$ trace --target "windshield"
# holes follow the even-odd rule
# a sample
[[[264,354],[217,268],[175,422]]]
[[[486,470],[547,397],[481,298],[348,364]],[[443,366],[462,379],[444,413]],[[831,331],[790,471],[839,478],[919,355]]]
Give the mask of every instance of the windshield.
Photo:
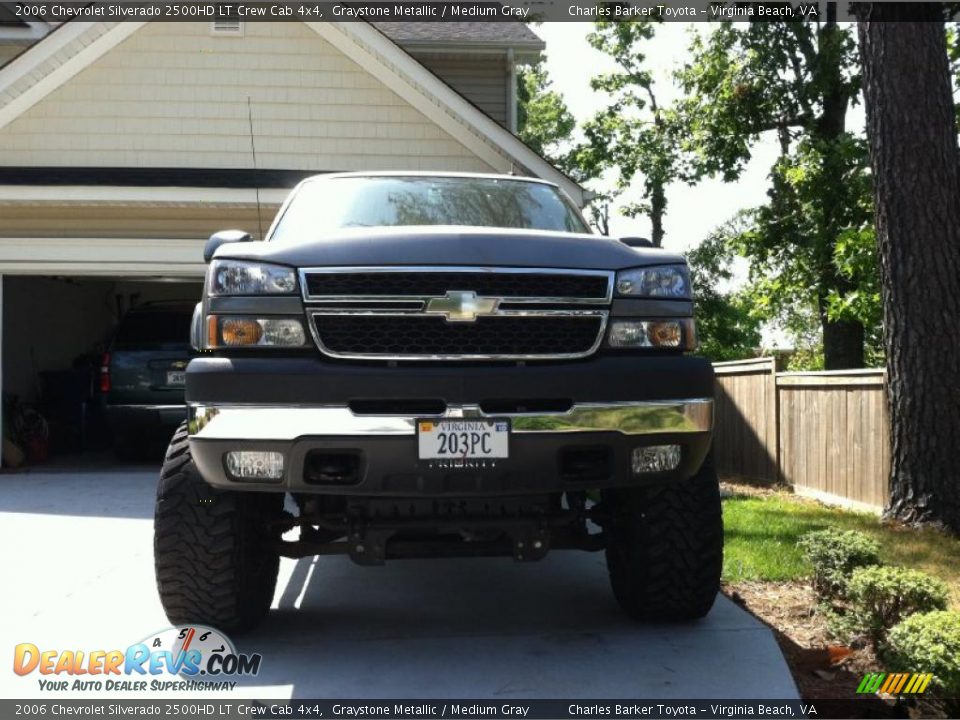
[[[155,349],[172,346],[188,346],[190,336],[191,312],[180,310],[152,310],[127,314],[117,329],[113,345],[117,349]]]
[[[539,183],[496,178],[446,177],[392,177],[345,177],[311,181],[301,187],[278,222],[270,240],[293,241],[316,238],[342,228],[363,227],[442,225],[527,229],[585,233],[589,230],[573,207],[555,187]]]

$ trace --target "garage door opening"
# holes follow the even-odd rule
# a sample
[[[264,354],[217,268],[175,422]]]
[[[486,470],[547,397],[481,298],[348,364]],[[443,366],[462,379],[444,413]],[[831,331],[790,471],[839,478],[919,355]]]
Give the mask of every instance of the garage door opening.
[[[45,276],[5,276],[2,286],[3,467],[27,467],[104,461],[111,452],[123,460],[159,461],[166,440],[183,413],[183,369],[189,357],[189,312],[202,293],[202,282],[179,279],[86,278]]]

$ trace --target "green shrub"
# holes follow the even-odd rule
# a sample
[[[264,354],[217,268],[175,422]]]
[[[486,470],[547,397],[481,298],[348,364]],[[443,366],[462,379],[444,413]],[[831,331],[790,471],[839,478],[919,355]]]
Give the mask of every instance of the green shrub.
[[[863,638],[863,630],[856,617],[849,612],[847,608],[840,607],[829,601],[821,601],[816,608],[816,612],[824,621],[831,636],[844,645],[854,645],[858,639]]]
[[[818,595],[824,598],[831,598],[843,594],[848,579],[854,568],[880,564],[880,548],[877,542],[863,533],[851,530],[845,531],[831,528],[805,534],[797,544],[813,567],[813,586]]]
[[[851,612],[862,628],[875,643],[881,642],[892,627],[910,615],[938,610],[945,610],[947,605],[948,589],[943,582],[923,572],[904,568],[872,566],[855,569],[846,587],[846,595],[851,605]]]
[[[896,671],[933,673],[938,691],[945,697],[960,698],[960,612],[936,611],[928,613],[912,615],[894,627],[889,633],[884,652],[884,658]]]

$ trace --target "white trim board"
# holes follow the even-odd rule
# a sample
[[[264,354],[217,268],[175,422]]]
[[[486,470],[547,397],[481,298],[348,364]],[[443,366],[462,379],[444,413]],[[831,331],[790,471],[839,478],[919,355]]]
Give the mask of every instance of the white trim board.
[[[202,256],[204,239],[167,239],[163,238],[143,239],[121,238],[50,237],[12,237],[0,239],[0,274],[23,275],[155,276],[202,277],[206,268]]]
[[[116,205],[121,204],[172,204],[190,206],[257,206],[257,190],[250,188],[218,188],[166,186],[129,186],[85,185],[81,186],[65,185],[0,185],[0,202],[29,203],[83,203]],[[290,193],[289,189],[260,189],[260,202],[261,206],[279,207]]]
[[[0,26],[0,40],[5,42],[14,41],[41,39],[50,32],[50,26],[44,21],[26,21],[26,27],[18,26]]]

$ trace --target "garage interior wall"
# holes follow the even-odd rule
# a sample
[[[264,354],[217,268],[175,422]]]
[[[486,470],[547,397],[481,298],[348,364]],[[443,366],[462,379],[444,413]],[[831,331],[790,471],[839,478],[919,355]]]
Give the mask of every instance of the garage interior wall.
[[[118,313],[126,310],[134,303],[168,300],[198,300],[201,292],[201,282],[166,282],[141,280],[62,278],[6,275],[3,281],[3,372],[3,393],[16,395],[26,402],[37,402],[40,390],[40,372],[69,369],[80,355],[103,353],[110,332],[118,321]]]

